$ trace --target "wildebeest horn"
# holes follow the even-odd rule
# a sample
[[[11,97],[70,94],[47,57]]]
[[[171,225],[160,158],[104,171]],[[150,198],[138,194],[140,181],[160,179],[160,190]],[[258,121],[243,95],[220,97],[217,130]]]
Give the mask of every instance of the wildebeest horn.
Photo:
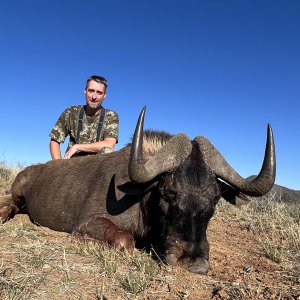
[[[267,139],[263,164],[259,174],[251,181],[245,179],[238,174],[226,161],[223,157],[213,145],[204,137],[200,136],[195,138],[198,143],[203,154],[203,158],[207,164],[217,176],[223,180],[228,183],[233,187],[245,194],[251,196],[261,196],[265,194],[271,189],[273,185],[275,180],[276,170],[275,147],[272,129],[270,124],[268,124],[267,133]]]
[[[175,168],[184,160],[189,156],[192,150],[191,140],[185,134],[179,134],[174,136],[161,148],[154,155],[144,160],[143,153],[143,130],[144,118],[146,107],[144,107],[141,112],[137,123],[132,143],[128,169],[129,176],[131,181],[139,183],[144,183],[154,178],[161,173],[169,171]]]

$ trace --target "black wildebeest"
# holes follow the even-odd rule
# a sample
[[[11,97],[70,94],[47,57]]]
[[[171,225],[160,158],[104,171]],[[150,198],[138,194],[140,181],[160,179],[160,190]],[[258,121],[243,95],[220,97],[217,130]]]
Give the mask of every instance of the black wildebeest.
[[[25,204],[31,221],[55,230],[86,235],[97,240],[105,241],[117,248],[133,249],[135,241],[143,238],[160,247],[167,263],[182,265],[196,273],[207,273],[209,266],[209,245],[206,235],[208,223],[214,213],[216,205],[221,196],[231,201],[238,197],[265,195],[272,187],[275,179],[275,150],[271,126],[268,126],[265,156],[260,173],[251,181],[244,179],[229,165],[218,151],[205,137],[198,136],[192,142],[184,133],[172,136],[163,132],[143,131],[145,107],[140,115],[132,142],[132,144],[112,153],[96,156],[79,157],[67,160],[56,160],[28,167],[18,174],[12,186],[11,195],[3,196],[1,200],[0,218],[3,224]]]

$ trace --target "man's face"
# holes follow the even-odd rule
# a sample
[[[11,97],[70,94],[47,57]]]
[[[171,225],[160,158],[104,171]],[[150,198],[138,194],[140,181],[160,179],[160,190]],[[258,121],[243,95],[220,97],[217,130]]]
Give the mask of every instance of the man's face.
[[[101,105],[103,101],[106,96],[106,92],[104,84],[100,83],[95,82],[97,81],[91,80],[86,88],[84,92],[85,92],[86,99],[87,105],[90,109],[94,110],[98,110]]]

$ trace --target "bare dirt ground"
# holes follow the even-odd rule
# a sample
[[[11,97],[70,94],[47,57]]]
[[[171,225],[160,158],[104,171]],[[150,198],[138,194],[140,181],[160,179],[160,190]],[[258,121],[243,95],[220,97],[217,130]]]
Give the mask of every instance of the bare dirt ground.
[[[295,267],[287,262],[277,264],[266,258],[258,242],[258,235],[250,230],[241,228],[237,223],[221,214],[215,214],[209,226],[208,237],[211,246],[210,257],[211,270],[206,276],[193,274],[181,268],[161,265],[160,270],[160,276],[148,282],[147,287],[138,293],[130,293],[121,286],[113,283],[111,277],[104,276],[100,269],[95,265],[93,270],[93,259],[88,255],[83,257],[74,253],[66,256],[65,252],[59,259],[54,257],[62,245],[67,248],[72,242],[69,234],[56,232],[32,224],[26,215],[18,215],[12,220],[1,226],[0,233],[0,298],[4,300],[9,299],[146,299],[150,300],[161,299],[300,299],[300,281],[293,274]],[[14,225],[28,231],[37,230],[34,243],[29,236],[24,236],[15,232],[8,235],[8,230],[4,231],[5,227]],[[35,257],[34,268],[28,267],[28,259]],[[26,256],[30,248],[36,255]],[[41,254],[46,246],[47,250],[44,259]],[[122,268],[122,262],[118,262],[117,268]],[[24,243],[24,250],[20,249]],[[14,292],[16,290],[22,291],[20,293]],[[64,264],[64,268],[58,267]]]

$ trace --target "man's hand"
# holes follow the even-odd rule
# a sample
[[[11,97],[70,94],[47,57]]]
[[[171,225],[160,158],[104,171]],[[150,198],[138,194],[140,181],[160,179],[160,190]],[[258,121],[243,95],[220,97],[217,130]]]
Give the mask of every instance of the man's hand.
[[[74,145],[65,153],[64,158],[64,159],[68,159],[72,157],[72,156],[78,152],[77,145],[76,143],[75,145]]]
[[[113,151],[114,147],[116,143],[116,139],[112,138],[106,138],[102,141],[94,142],[93,143],[81,144],[74,144],[66,153],[65,152],[64,159],[68,159],[72,157],[75,154],[81,151],[84,152],[88,152],[92,154],[98,153],[100,150],[100,153],[108,153]],[[103,148],[102,152],[101,151]]]

